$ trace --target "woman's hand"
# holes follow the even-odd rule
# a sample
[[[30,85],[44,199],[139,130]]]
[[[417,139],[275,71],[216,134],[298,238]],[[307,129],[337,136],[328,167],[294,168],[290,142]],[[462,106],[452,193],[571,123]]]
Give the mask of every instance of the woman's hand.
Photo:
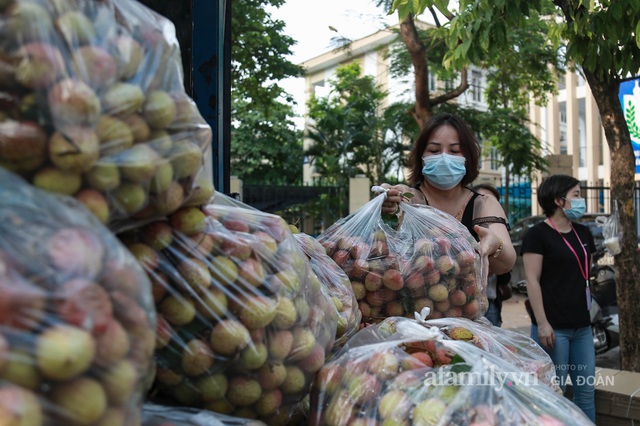
[[[399,211],[399,204],[402,200],[403,189],[404,185],[400,185],[392,186],[388,184],[381,184],[382,187],[388,189],[386,198],[382,205],[382,213],[395,214]]]
[[[475,224],[474,229],[477,234],[479,238],[481,253],[485,256],[489,256],[494,254],[499,249],[501,245],[504,247],[504,242],[490,229]]]
[[[554,346],[555,337],[553,329],[548,322],[544,323],[538,322],[538,337],[540,342],[542,346],[548,349],[552,349]]]

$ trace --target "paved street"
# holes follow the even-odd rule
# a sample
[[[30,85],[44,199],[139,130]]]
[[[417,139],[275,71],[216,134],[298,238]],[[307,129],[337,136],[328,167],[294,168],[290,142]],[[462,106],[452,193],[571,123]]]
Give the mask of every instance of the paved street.
[[[514,293],[513,297],[503,303],[502,315],[503,323],[503,328],[510,329],[530,336],[530,328],[531,322],[525,308],[524,303],[526,296],[518,293]],[[620,369],[619,351],[618,347],[596,357],[596,366],[604,368]]]

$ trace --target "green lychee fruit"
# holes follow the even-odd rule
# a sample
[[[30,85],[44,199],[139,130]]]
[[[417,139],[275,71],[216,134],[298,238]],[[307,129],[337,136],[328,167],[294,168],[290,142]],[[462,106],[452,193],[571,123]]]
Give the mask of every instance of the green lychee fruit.
[[[208,371],[212,366],[214,362],[214,355],[209,345],[204,341],[197,339],[193,339],[182,349],[182,370],[189,376],[198,376]]]
[[[142,107],[142,116],[151,128],[158,129],[163,129],[169,126],[175,118],[177,113],[176,106],[172,98],[167,92],[160,90],[155,90],[148,94],[146,99]]]
[[[50,393],[50,399],[56,408],[56,413],[65,424],[84,425],[90,425],[97,421],[105,413],[107,406],[107,398],[104,389],[98,381],[87,377],[78,377],[78,378],[55,385]]]
[[[270,358],[275,361],[280,361],[285,359],[289,354],[293,346],[293,334],[288,330],[280,330],[269,334],[268,343],[268,350]]]
[[[262,343],[253,343],[255,344],[250,344],[240,352],[239,363],[241,367],[247,370],[254,370],[259,368],[264,365],[267,359],[268,355],[267,347]]]
[[[230,319],[226,319],[221,321],[215,325],[211,333],[210,345],[216,353],[227,356],[231,355],[245,348],[249,343],[251,339],[248,329],[243,324],[238,321]]]
[[[92,129],[84,127],[68,126],[64,130],[55,132],[50,138],[48,144],[49,156],[54,165],[62,170],[78,174],[86,172],[92,168],[99,158],[99,142],[95,133]]]
[[[15,68],[15,79],[24,86],[30,89],[45,89],[57,81],[65,73],[66,69],[64,59],[59,49],[53,45],[48,43],[35,42],[23,45],[15,54],[20,59]]]
[[[195,177],[203,166],[203,150],[194,143],[189,141],[182,140],[174,143],[174,146],[168,154],[173,167],[174,173],[177,179],[181,179],[191,177]]]
[[[297,313],[294,302],[289,299],[281,296],[278,300],[276,311],[276,315],[272,323],[273,326],[279,329],[288,329],[292,327],[296,322],[297,318]]]
[[[102,115],[98,121],[95,131],[100,143],[100,152],[101,156],[119,153],[131,147],[134,141],[134,137],[130,128],[123,120],[107,115]]]
[[[137,367],[131,360],[126,359],[122,359],[100,371],[99,376],[99,380],[103,387],[110,405],[117,406],[122,406],[132,399],[137,388],[140,378]]]
[[[309,355],[313,350],[316,344],[316,337],[311,329],[300,327],[296,327],[293,331],[293,346],[289,355],[288,359],[295,360],[299,360]]]
[[[76,126],[93,125],[97,122],[101,112],[101,104],[100,100],[94,91],[86,84],[82,81],[68,78],[60,81],[50,88],[48,95],[48,102],[51,115],[57,129],[62,129],[69,125]]]
[[[206,226],[206,218],[203,212],[199,208],[193,207],[186,207],[178,210],[171,214],[169,218],[170,223],[176,232],[182,233],[186,235],[194,235],[203,232]]]
[[[144,94],[140,86],[134,84],[122,82],[116,82],[106,90],[102,97],[102,105],[104,113],[124,119],[140,109],[144,101]]]
[[[36,362],[41,373],[48,378],[56,380],[65,380],[73,378],[84,372],[89,368],[95,357],[95,341],[89,333],[81,329],[71,326],[60,324],[48,328],[37,337]]]
[[[249,330],[253,330],[263,328],[270,324],[276,316],[276,301],[270,297],[247,295],[242,297],[236,310],[238,318]]]
[[[100,191],[109,191],[117,188],[120,184],[120,173],[116,164],[104,159],[100,159],[92,168],[83,175],[84,182],[90,187]]]
[[[80,174],[67,172],[55,167],[46,167],[39,170],[33,177],[32,182],[34,186],[49,192],[57,193],[67,195],[72,195],[78,191],[82,184],[82,179]]]
[[[226,397],[231,404],[238,407],[248,406],[258,401],[262,393],[262,389],[257,381],[245,376],[235,376],[229,380],[229,385]]]
[[[142,144],[138,144],[118,154],[116,160],[119,166],[122,176],[134,182],[146,182],[150,180],[155,176],[158,166],[161,161],[160,156],[149,146]]]
[[[144,208],[147,202],[147,193],[143,186],[139,184],[130,182],[125,182],[111,192],[116,210],[127,215],[137,212]]]
[[[96,32],[93,24],[85,14],[80,11],[71,10],[64,13],[58,17],[55,23],[56,28],[68,45],[73,46],[89,44],[96,38]]]
[[[108,87],[114,83],[117,77],[117,68],[116,61],[107,50],[98,46],[90,45],[85,45],[74,50],[72,54],[72,68],[76,76],[84,81],[92,87],[98,89]]]
[[[140,43],[130,36],[122,34],[114,39],[110,46],[118,67],[118,74],[122,80],[127,80],[132,78],[138,71],[143,58],[144,58],[144,51]]]
[[[261,367],[256,370],[256,378],[260,384],[263,390],[270,390],[279,387],[284,381],[286,377],[286,367],[280,362],[266,362]]]
[[[284,381],[280,387],[281,391],[285,394],[296,394],[303,391],[305,389],[306,377],[305,373],[298,367],[291,365],[285,366],[286,370],[286,376]]]
[[[181,326],[189,324],[196,316],[195,304],[189,299],[176,295],[170,295],[163,300],[157,307],[159,313],[163,315],[170,324]]]
[[[442,400],[435,398],[429,398],[422,401],[418,402],[413,410],[413,421],[415,425],[424,426],[434,426],[439,423],[446,410],[447,406]]]
[[[203,401],[205,402],[218,400],[224,397],[228,389],[228,381],[225,374],[218,373],[202,377],[196,380],[195,385],[201,393]]]

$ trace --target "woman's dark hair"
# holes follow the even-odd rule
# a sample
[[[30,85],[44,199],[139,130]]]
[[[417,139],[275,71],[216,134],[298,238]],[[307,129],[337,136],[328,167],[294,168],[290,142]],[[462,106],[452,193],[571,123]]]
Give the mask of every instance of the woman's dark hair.
[[[499,202],[501,198],[501,197],[499,192],[495,186],[488,184],[478,184],[471,187],[471,190],[476,191],[483,189],[489,191]]]
[[[558,207],[555,203],[555,199],[566,197],[569,190],[579,184],[579,180],[571,176],[558,174],[549,176],[542,181],[537,190],[537,200],[539,205],[541,206],[546,217],[551,217]]]
[[[456,115],[448,113],[441,113],[432,116],[425,124],[412,149],[409,159],[409,165],[410,169],[408,179],[410,185],[414,186],[422,182],[423,178],[422,171],[423,166],[422,157],[423,153],[432,134],[439,128],[445,125],[451,126],[457,131],[460,144],[461,152],[465,158],[466,173],[461,182],[463,186],[468,185],[476,179],[479,173],[479,169],[480,147],[478,141],[466,122],[460,117]]]

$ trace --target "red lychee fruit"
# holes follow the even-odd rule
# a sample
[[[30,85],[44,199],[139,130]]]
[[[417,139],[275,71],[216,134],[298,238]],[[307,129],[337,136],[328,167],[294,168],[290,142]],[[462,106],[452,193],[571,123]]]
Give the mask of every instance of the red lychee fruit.
[[[396,269],[389,269],[383,274],[382,278],[382,282],[385,287],[391,290],[398,291],[404,287],[404,281],[401,273]]]

